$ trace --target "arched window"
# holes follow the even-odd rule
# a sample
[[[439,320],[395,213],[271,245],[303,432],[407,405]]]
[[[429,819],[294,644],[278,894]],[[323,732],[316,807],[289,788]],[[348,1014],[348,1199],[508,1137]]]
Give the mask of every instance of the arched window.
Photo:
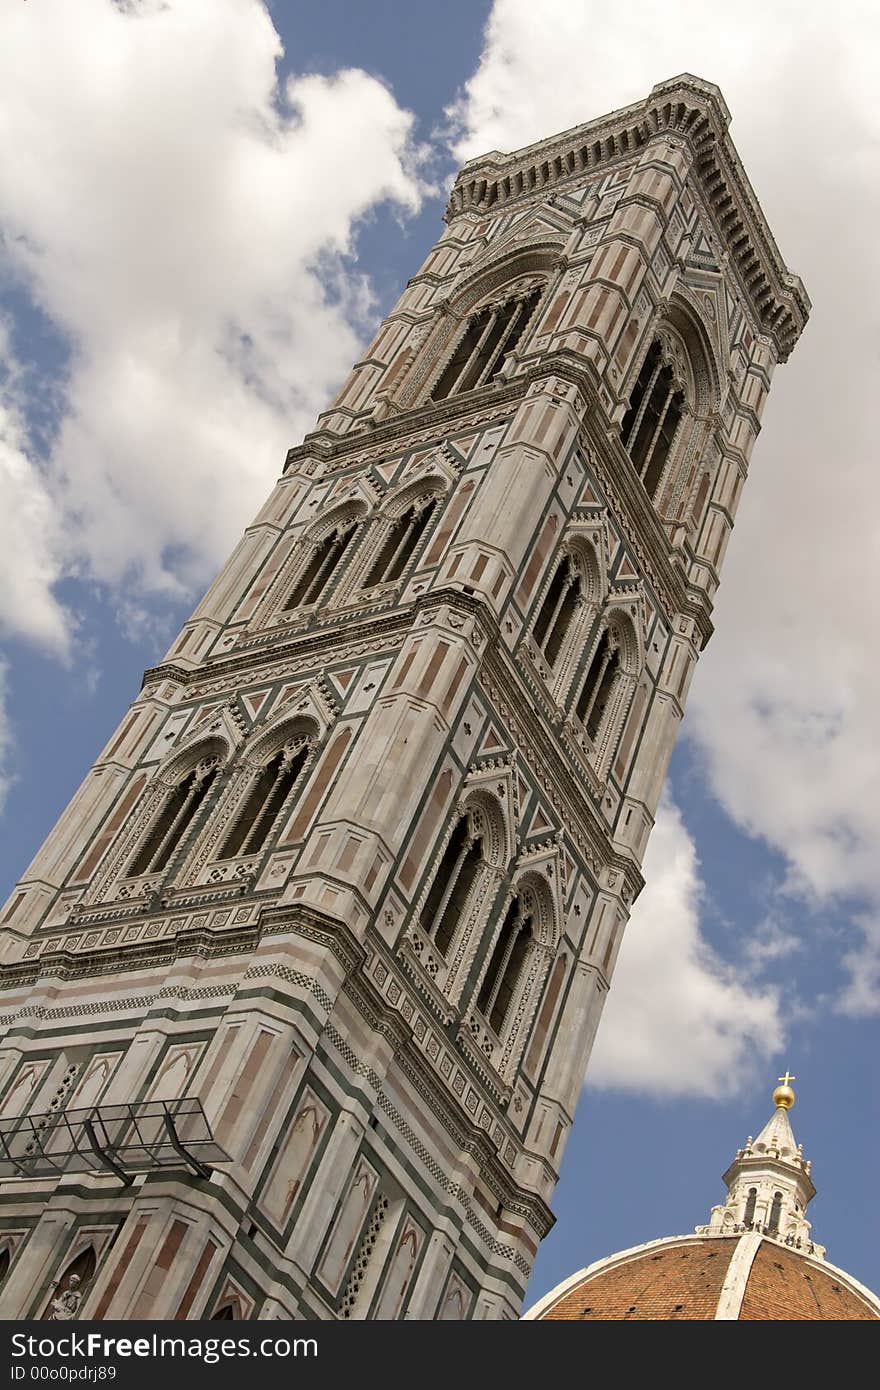
[[[0,1285],[4,1281],[8,1273],[11,1261],[10,1248],[7,1246],[0,1251]]]
[[[540,608],[533,630],[533,638],[543,653],[551,669],[559,654],[560,648],[573,620],[581,594],[581,577],[570,555],[564,555],[559,562]]]
[[[660,343],[656,339],[651,345],[632,392],[627,410],[621,425],[621,438],[649,496],[654,501],[664,468],[684,410],[684,393],[675,381],[671,366],[664,361]]]
[[[235,1320],[235,1313],[231,1304],[226,1303],[213,1314],[211,1316],[210,1320]]]
[[[661,349],[659,341],[655,340],[650,347],[630,397],[628,408],[621,425],[621,433],[624,443],[628,440],[634,424],[637,419],[649,387],[660,365]]]
[[[591,661],[575,706],[575,713],[592,739],[596,737],[620,671],[620,647],[616,635],[607,627],[603,632]]]
[[[218,758],[213,756],[204,759],[194,768],[185,774],[167,794],[161,808],[127,870],[128,877],[161,872],[167,865],[172,853],[179,845],[205,801],[218,775]]]
[[[754,1221],[755,1215],[757,1195],[757,1188],[749,1188],[744,1215],[744,1223],[747,1227],[752,1225]]]
[[[363,582],[363,587],[392,583],[399,579],[414,555],[430,521],[436,500],[432,495],[412,503],[402,515],[393,522],[381,547]]]
[[[540,298],[541,289],[535,288],[527,293],[512,297],[503,303],[484,307],[471,315],[452,356],[432,392],[432,399],[439,400],[456,393],[477,388],[495,379],[500,373],[507,358],[515,349]]]
[[[420,924],[426,935],[432,937],[439,952],[445,955],[453,938],[456,928],[464,913],[477,878],[482,859],[483,837],[471,814],[466,812],[457,821],[438,867],[420,915]]]
[[[314,545],[311,555],[288,597],[284,607],[286,611],[316,602],[338,568],[358,529],[358,517],[339,522],[321,541]]]
[[[310,745],[306,739],[297,739],[278,750],[265,764],[254,780],[222,846],[219,857],[226,858],[257,853],[266,845],[278,823],[282,812],[307,761]]]
[[[512,900],[505,914],[477,999],[477,1007],[487,1020],[496,1034],[500,1035],[504,1027],[516,988],[533,939],[533,916],[517,895]]]
[[[783,1197],[782,1192],[775,1192],[772,1200],[768,1224],[768,1232],[776,1234],[779,1230]]]

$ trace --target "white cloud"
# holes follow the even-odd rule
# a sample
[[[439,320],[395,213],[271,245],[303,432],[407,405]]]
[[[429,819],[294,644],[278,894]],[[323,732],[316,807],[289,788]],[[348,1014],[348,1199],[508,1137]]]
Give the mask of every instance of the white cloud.
[[[745,960],[754,972],[759,972],[779,961],[786,960],[802,951],[803,947],[802,939],[783,913],[777,907],[770,910],[763,921],[743,941],[743,954]]]
[[[728,1078],[731,1092],[752,1079],[756,1062],[778,1050],[784,1039],[778,992],[751,983],[746,973],[721,959],[700,933],[702,890],[695,847],[676,807],[664,798],[645,858],[646,887],[637,901],[622,942],[613,981],[591,1059],[587,1084],[599,1088],[613,1086],[665,1096],[695,1094],[705,1083],[705,1076],[719,1074]]]
[[[687,70],[719,84],[734,115],[731,132],[784,255],[805,282],[815,309],[791,362],[777,373],[732,543],[715,615],[717,630],[695,681],[686,728],[702,748],[712,789],[739,824],[787,856],[789,891],[816,906],[851,904],[849,940],[839,961],[845,979],[840,1002],[855,1013],[880,1007],[880,743],[876,731],[880,678],[875,635],[880,629],[880,482],[876,462],[880,189],[880,113],[875,96],[880,19],[868,0],[849,0],[843,12],[818,1],[695,5],[685,0],[617,7],[560,0],[497,0],[490,18],[484,57],[454,110],[461,157],[518,146],[642,98],[657,81]]]
[[[5,6],[0,24],[0,74],[4,111],[0,129],[0,212],[5,260],[72,348],[61,422],[49,462],[53,500],[64,525],[67,562],[100,580],[180,595],[205,584],[280,471],[286,448],[302,435],[358,353],[357,319],[370,299],[368,287],[347,265],[358,220],[386,201],[412,212],[423,195],[410,116],[379,81],[358,70],[290,79],[282,93],[275,86],[281,43],[260,0],[76,0],[40,0],[39,4]],[[34,565],[34,636],[47,626],[54,568]]]
[[[0,633],[28,636],[61,656],[68,650],[69,619],[51,592],[61,573],[61,544],[56,513],[43,476],[30,452],[22,405],[22,374],[11,347],[8,322],[0,317]]]

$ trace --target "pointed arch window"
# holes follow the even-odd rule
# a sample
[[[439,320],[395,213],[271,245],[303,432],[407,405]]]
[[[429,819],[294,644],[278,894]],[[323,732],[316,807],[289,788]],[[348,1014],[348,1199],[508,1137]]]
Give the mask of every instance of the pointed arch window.
[[[127,871],[129,877],[160,872],[166,868],[172,854],[191,827],[215,783],[219,770],[219,760],[215,757],[204,759],[194,768],[185,774],[167,793],[162,806],[146,834]]]
[[[339,522],[321,541],[314,545],[311,555],[289,594],[284,606],[285,611],[316,603],[339,567],[354,538],[359,526],[359,517]]]
[[[210,1320],[235,1320],[235,1311],[230,1303],[226,1303],[211,1316]]]
[[[744,1223],[746,1227],[750,1227],[754,1223],[757,1197],[757,1189],[753,1187],[748,1192],[744,1215]]]
[[[482,861],[483,835],[470,812],[459,816],[442,856],[420,915],[420,925],[427,936],[432,937],[438,950],[442,955],[446,954],[466,909],[479,873]]]
[[[0,1284],[1,1286],[8,1273],[11,1261],[10,1248],[7,1246],[0,1250]]]
[[[581,577],[575,564],[570,555],[564,555],[559,562],[541,605],[533,630],[534,641],[542,651],[550,667],[554,665],[565,637],[575,616],[581,596]]]
[[[596,738],[613,693],[620,671],[620,647],[617,637],[609,628],[605,628],[601,636],[583,682],[574,711],[592,740]]]
[[[381,547],[363,582],[365,588],[380,584],[389,584],[398,580],[415,554],[429,524],[436,504],[436,498],[431,496],[412,503],[400,517],[392,523]]]
[[[505,914],[477,999],[477,1006],[496,1034],[500,1035],[506,1023],[516,988],[520,980],[534,935],[533,914],[525,906],[521,897],[517,895],[511,901]]]
[[[460,392],[475,389],[497,378],[510,354],[514,351],[523,334],[541,295],[540,287],[514,297],[501,304],[485,307],[471,315],[452,356],[431,393],[433,400],[439,400]]]
[[[662,474],[683,415],[685,401],[684,394],[675,381],[671,366],[664,361],[660,341],[655,339],[649,350],[632,391],[627,411],[621,425],[621,439],[650,498],[655,501]]]
[[[222,846],[219,857],[226,858],[255,854],[263,849],[277,827],[283,812],[307,762],[311,746],[308,740],[300,739],[281,748],[266,762],[255,778]]]
[[[772,1200],[768,1223],[768,1233],[773,1234],[778,1234],[780,1225],[783,1195],[780,1191],[775,1192]]]
[[[653,340],[632,391],[627,411],[621,424],[621,432],[624,443],[628,441],[650,386],[661,363],[661,348],[659,340]]]

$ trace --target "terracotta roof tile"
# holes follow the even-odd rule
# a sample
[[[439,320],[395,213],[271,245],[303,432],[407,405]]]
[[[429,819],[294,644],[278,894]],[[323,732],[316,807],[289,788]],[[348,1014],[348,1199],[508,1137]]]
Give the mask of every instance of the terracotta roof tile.
[[[769,1242],[763,1242],[759,1248],[752,1266],[740,1313],[740,1320],[878,1320],[878,1315],[852,1291],[844,1286],[834,1275],[793,1251]]]
[[[609,1262],[577,1281],[540,1315],[540,1320],[714,1320],[726,1274],[739,1240],[739,1236],[694,1238],[673,1237],[667,1242],[656,1242]],[[813,1260],[774,1241],[765,1239],[759,1246],[750,1269],[739,1320],[880,1320],[880,1313],[845,1282],[845,1277]]]
[[[541,1317],[547,1320],[713,1320],[725,1275],[736,1244],[736,1239],[711,1239],[644,1251],[609,1269],[599,1271],[568,1292]]]

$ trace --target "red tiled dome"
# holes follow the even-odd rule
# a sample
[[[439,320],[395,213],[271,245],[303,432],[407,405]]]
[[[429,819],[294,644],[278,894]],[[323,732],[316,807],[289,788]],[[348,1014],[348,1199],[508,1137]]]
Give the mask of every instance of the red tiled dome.
[[[774,1240],[749,1234],[724,1236],[686,1236],[664,1239],[599,1261],[558,1286],[525,1315],[532,1320],[792,1320],[880,1320],[880,1304],[869,1291],[841,1271],[810,1255],[799,1253]]]

